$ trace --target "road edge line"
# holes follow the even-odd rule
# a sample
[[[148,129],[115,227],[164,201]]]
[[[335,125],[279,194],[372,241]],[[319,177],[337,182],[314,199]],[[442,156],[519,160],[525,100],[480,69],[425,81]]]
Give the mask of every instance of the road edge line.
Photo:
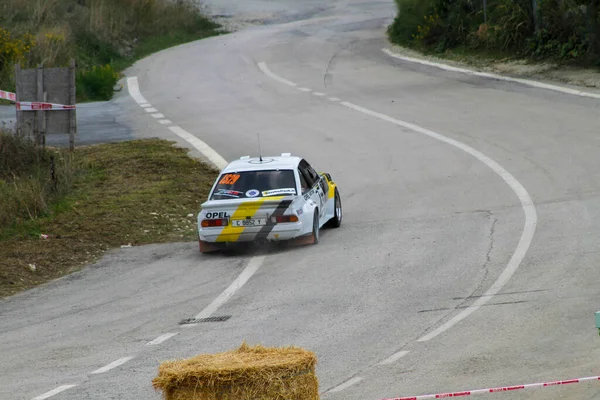
[[[555,85],[527,79],[510,77],[493,73],[483,72],[460,67],[456,67],[446,64],[400,55],[387,48],[383,48],[382,51],[390,57],[404,61],[429,66],[451,72],[455,72],[473,76],[509,82],[513,82],[540,89],[544,89],[571,95],[596,99],[600,99],[600,94],[592,93],[569,88],[564,86]]]

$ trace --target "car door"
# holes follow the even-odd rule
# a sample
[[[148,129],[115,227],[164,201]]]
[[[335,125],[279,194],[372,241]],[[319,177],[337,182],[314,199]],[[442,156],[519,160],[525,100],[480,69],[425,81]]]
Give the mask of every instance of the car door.
[[[323,185],[327,186],[320,175],[313,169],[307,161],[303,159],[299,164],[299,173],[301,173],[310,187],[309,191],[305,195],[305,199],[309,199],[309,198],[317,204],[319,208],[319,217],[322,217],[325,211],[326,193],[326,189],[323,188]]]

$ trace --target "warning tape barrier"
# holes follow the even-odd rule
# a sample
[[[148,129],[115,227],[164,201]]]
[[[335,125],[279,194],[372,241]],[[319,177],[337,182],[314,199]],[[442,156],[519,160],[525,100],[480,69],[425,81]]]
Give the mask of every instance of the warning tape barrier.
[[[408,397],[404,397],[384,399],[382,400],[413,400],[436,399],[456,397],[461,397],[482,394],[502,392],[512,391],[535,388],[539,388],[571,384],[579,383],[589,381],[596,381],[600,380],[600,376],[588,377],[568,380],[538,383],[521,385],[482,389],[464,391],[444,393],[425,395]]]
[[[35,111],[58,110],[72,110],[77,107],[74,105],[66,105],[44,102],[16,102],[16,94],[11,92],[0,90],[0,99],[8,100],[16,103],[16,109],[19,111]]]
[[[16,94],[14,93],[9,92],[1,90],[0,91],[0,99],[3,99],[15,102],[16,100]]]
[[[57,110],[71,110],[77,108],[73,105],[64,105],[51,103],[39,102],[17,102],[16,105],[17,110],[22,111]]]

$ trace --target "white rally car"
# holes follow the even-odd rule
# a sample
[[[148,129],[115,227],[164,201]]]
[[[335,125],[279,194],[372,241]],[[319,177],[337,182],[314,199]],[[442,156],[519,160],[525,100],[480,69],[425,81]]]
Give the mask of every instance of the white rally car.
[[[328,173],[317,173],[305,159],[285,153],[278,157],[262,157],[252,158],[245,156],[227,165],[222,171],[212,187],[207,201],[202,204],[202,209],[198,216],[199,247],[201,252],[218,250],[228,243],[262,241],[283,241],[295,239],[301,242],[319,243],[319,229],[326,224],[339,228],[342,221],[342,209],[340,195],[336,185]]]

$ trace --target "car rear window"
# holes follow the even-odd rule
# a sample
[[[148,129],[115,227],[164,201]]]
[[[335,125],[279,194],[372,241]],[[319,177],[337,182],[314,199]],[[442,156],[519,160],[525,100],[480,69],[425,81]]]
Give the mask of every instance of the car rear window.
[[[263,170],[259,171],[248,171],[222,174],[218,179],[210,200],[217,200],[243,198],[250,198],[292,195],[296,195],[296,184],[293,170]]]

